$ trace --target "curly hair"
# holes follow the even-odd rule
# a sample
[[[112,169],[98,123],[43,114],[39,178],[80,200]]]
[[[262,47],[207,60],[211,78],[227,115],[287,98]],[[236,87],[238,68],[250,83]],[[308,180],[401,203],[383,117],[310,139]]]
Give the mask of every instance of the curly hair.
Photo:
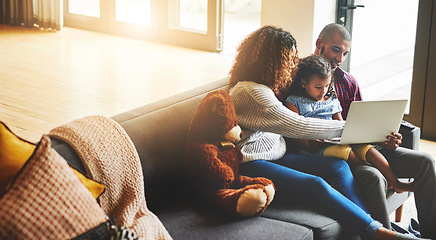
[[[282,94],[284,89],[288,87],[292,81],[292,61],[296,64],[298,57],[296,47],[296,41],[290,33],[280,28],[266,25],[262,27],[249,35],[243,40],[237,50],[237,54],[232,67],[229,73],[229,90],[241,81],[251,81],[265,85],[272,89],[276,96]],[[295,51],[295,58],[291,59],[290,51]]]
[[[304,96],[306,90],[302,86],[302,81],[304,80],[308,83],[314,74],[322,78],[326,78],[331,77],[332,73],[331,67],[327,60],[322,57],[316,55],[312,55],[307,57],[300,60],[294,74],[292,83],[289,88],[288,95]]]

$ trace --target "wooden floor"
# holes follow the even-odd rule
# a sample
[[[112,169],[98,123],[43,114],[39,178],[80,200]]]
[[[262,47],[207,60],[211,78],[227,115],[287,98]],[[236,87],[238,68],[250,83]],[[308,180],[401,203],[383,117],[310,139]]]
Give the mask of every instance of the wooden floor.
[[[160,44],[64,27],[61,32],[43,32],[38,30],[0,25],[0,120],[4,122],[20,136],[31,141],[38,141],[42,134],[59,125],[75,119],[89,115],[97,115],[111,116],[219,79],[226,78],[234,56],[215,53],[198,51]]]

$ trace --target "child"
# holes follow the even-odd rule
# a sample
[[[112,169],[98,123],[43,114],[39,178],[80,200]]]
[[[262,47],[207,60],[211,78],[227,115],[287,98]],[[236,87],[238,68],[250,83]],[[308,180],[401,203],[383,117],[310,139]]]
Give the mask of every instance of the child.
[[[331,68],[328,62],[319,56],[310,56],[301,60],[298,65],[294,78],[289,90],[289,96],[286,100],[286,106],[291,110],[303,116],[316,118],[342,120],[340,103],[336,97],[334,91],[330,88]],[[394,188],[396,192],[413,191],[414,186],[413,183],[404,183],[399,180],[392,171],[387,161],[381,153],[373,146],[369,144],[337,145],[333,145],[326,143],[321,140],[294,140],[300,147],[299,152],[304,154],[319,155],[326,157],[335,157],[351,161],[357,164],[365,164],[366,161],[378,169],[386,178],[390,186]]]

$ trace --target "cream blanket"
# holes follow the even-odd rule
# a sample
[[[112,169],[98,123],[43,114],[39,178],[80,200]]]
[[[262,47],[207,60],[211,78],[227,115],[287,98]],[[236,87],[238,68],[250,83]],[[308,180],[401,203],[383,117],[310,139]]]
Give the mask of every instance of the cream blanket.
[[[109,118],[101,116],[91,116],[73,121],[59,127],[55,128],[49,132],[49,135],[64,141],[71,145],[78,154],[86,168],[89,175],[95,180],[105,185],[105,191],[100,197],[100,203],[102,208],[109,217],[116,217],[116,224],[132,229],[141,239],[172,239],[167,231],[156,215],[149,210],[146,205],[145,193],[142,168],[138,154],[133,143],[123,128],[116,122]]]

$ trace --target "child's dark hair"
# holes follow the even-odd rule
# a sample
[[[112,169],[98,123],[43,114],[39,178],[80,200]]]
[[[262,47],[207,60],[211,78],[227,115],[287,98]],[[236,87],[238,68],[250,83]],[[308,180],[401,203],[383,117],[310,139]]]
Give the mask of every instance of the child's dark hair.
[[[316,55],[312,55],[307,57],[300,60],[294,74],[293,80],[288,92],[288,95],[292,95],[303,96],[306,90],[302,86],[302,81],[304,80],[308,82],[313,77],[311,76],[316,75],[322,78],[326,78],[331,76],[332,72],[330,64],[323,58]]]

